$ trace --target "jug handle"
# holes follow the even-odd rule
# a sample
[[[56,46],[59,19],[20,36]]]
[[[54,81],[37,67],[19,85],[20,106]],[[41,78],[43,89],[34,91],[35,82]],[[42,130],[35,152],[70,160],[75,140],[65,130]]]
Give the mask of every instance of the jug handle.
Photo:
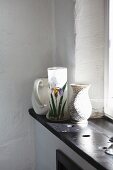
[[[35,81],[34,86],[34,95],[35,99],[37,102],[42,108],[46,106],[47,105],[43,105],[40,98],[39,92],[39,88],[42,87],[43,87],[43,81],[40,79],[39,79]]]

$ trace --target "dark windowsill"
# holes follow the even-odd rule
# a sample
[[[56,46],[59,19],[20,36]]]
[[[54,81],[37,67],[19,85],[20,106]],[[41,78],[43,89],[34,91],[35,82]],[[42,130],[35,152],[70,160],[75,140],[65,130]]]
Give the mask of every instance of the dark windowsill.
[[[104,119],[108,120],[109,122],[113,123],[113,119],[112,119],[109,117],[105,115],[104,114]]]
[[[113,120],[110,119],[110,121],[107,117],[103,116],[105,117],[98,119],[92,119],[88,121],[88,125],[86,127],[82,127],[76,124],[71,123],[70,121],[57,123],[53,123],[47,120],[45,116],[41,116],[35,113],[33,109],[29,109],[29,114],[38,121],[45,127],[62,141],[66,144],[73,150],[77,153],[83,158],[87,161],[98,170],[113,170],[113,156],[112,156],[105,154],[105,148],[109,146],[110,145],[109,138],[113,136]],[[71,127],[67,127],[67,125],[71,125]]]

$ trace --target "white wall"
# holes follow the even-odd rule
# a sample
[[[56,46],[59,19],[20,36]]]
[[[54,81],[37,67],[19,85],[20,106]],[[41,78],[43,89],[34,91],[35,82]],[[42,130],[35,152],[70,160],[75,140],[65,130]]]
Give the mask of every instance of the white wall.
[[[104,0],[94,0],[96,1],[90,0],[77,0],[76,3],[75,9],[76,13],[75,15],[75,19],[76,27],[75,25],[76,33],[76,45],[75,49],[76,63],[75,78],[77,83],[89,83],[92,85],[90,91],[90,96],[92,101],[92,105],[94,109],[94,111],[98,111],[103,112],[103,108],[104,88],[104,50],[105,32],[104,27],[105,29],[104,17],[105,13],[104,8]]]
[[[75,49],[74,43],[75,39],[74,30],[74,4],[73,0],[54,0],[54,14],[55,32],[56,44],[55,59],[55,65],[58,66],[63,66],[68,68],[68,78],[69,82],[72,82],[74,80],[75,70],[75,58],[74,53]]]
[[[52,18],[51,0],[0,0],[0,170],[33,170],[35,167],[34,139],[32,125],[33,127],[32,120],[28,113],[28,110],[31,106],[31,94],[34,80],[38,77],[47,77],[46,68],[52,65],[52,55],[53,51],[52,44]]]
[[[68,67],[68,76],[69,82],[77,81],[78,82],[87,82],[92,84],[91,98],[103,98],[103,46],[102,42],[103,38],[102,31],[103,33],[103,15],[104,17],[103,8],[103,0],[85,0],[78,0],[79,4],[76,7],[81,18],[77,24],[78,30],[76,29],[77,38],[76,44],[76,48],[78,47],[78,51],[76,50],[76,59],[74,53],[75,48],[74,45],[74,17],[73,12],[74,8],[73,4],[73,0],[9,0],[0,0],[0,170],[31,170],[35,168],[34,136],[32,126],[32,120],[28,113],[28,108],[31,107],[31,94],[34,80],[38,77],[46,77],[47,75],[46,71],[47,67],[52,66],[54,60],[54,65],[64,66]],[[91,12],[91,16],[86,19],[84,15],[83,11],[87,11],[86,16]],[[83,29],[87,24],[88,32]],[[88,37],[90,38],[90,42],[88,41],[86,46],[87,38]],[[90,70],[85,67],[90,65],[91,65]],[[97,72],[101,65],[102,70]],[[97,40],[92,38],[97,35]],[[94,9],[90,10],[93,5]],[[97,24],[99,29],[97,29],[96,24]],[[74,69],[76,64],[76,70]],[[84,37],[87,34],[87,37]]]
[[[103,88],[104,84],[103,85],[104,79],[104,40],[105,36],[104,31],[104,0],[76,0],[75,9],[75,31],[76,37],[74,34],[74,18],[73,20],[74,12],[74,7],[73,0],[55,0],[55,17],[56,39],[56,64],[59,65],[67,66],[68,68],[68,77],[69,83],[71,82],[82,83],[87,83],[92,85],[90,91],[90,96],[92,103],[93,111],[96,112],[103,112],[103,104],[104,92]],[[74,44],[74,37],[75,39],[75,47]],[[74,49],[75,51],[75,56],[74,53]]]

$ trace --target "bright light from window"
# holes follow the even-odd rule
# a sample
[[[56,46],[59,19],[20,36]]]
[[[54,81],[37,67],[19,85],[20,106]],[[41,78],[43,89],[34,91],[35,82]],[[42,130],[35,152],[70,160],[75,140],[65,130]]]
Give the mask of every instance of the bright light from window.
[[[109,49],[109,96],[110,98],[113,97],[113,0],[110,0],[110,3],[109,10],[110,8],[109,13],[109,40],[110,44]]]
[[[106,61],[105,73],[106,77],[105,78],[106,82],[105,83],[105,90],[107,87],[107,91],[104,92],[106,92],[105,95],[105,114],[111,118],[113,119],[113,9],[112,11],[113,7],[113,0],[109,0],[109,55],[106,55],[106,58],[105,63]],[[107,44],[106,45],[107,47]],[[107,68],[109,69],[106,69]]]

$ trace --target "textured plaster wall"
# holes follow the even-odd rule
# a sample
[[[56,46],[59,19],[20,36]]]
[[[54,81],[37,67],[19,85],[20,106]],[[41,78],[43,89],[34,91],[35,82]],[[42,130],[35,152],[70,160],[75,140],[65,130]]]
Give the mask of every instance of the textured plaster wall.
[[[75,39],[74,30],[74,1],[72,0],[54,0],[54,15],[55,33],[56,46],[55,57],[55,64],[58,66],[63,66],[68,68],[68,78],[69,82],[73,81],[75,73],[75,58],[74,53],[75,49],[74,43]]]
[[[104,5],[105,1],[103,0],[78,0],[76,1],[75,12],[75,21],[76,39],[75,54],[76,60],[75,75],[75,79],[77,83],[91,83],[90,96],[92,103],[94,113],[95,112],[103,112],[103,108],[104,88],[104,51],[105,32],[104,28],[105,28],[104,22],[105,16]]]
[[[56,65],[68,66],[68,78],[69,82],[84,83],[92,84],[89,92],[92,103],[93,108],[93,112],[103,112],[103,108],[104,88],[103,90],[104,82],[104,40],[105,36],[104,27],[104,0],[75,0],[75,9],[74,8],[74,0],[55,0],[55,14],[56,48]],[[74,16],[75,15],[75,31],[74,28]],[[74,9],[75,13],[74,15]],[[74,42],[75,39],[75,44]]]
[[[28,108],[31,107],[31,94],[34,80],[38,77],[47,77],[46,69],[52,64],[52,55],[53,51],[52,44],[52,17],[51,13],[52,7],[51,0],[0,0],[0,170],[34,170],[35,166],[34,138],[33,129],[33,123],[31,118],[28,113]]]

